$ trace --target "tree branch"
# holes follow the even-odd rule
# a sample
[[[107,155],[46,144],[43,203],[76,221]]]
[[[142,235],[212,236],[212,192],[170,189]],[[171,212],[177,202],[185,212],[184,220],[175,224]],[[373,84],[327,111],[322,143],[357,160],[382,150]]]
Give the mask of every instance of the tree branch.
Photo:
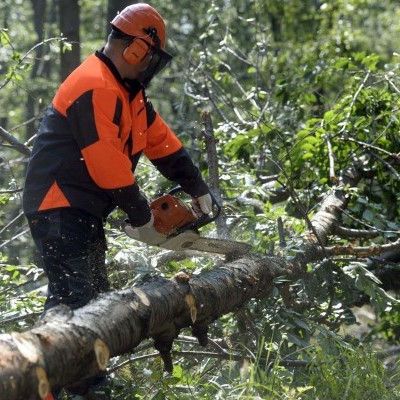
[[[1,137],[9,143],[11,144],[11,147],[15,149],[21,153],[28,156],[31,154],[31,150],[8,132],[4,129],[5,128],[0,127],[0,137]]]
[[[377,231],[364,230],[347,228],[342,226],[336,225],[333,228],[333,233],[342,238],[374,238],[378,237],[380,233]]]
[[[376,151],[384,154],[391,158],[398,163],[400,163],[400,159],[399,154],[389,152],[383,149],[368,143],[363,142],[349,137],[343,138],[345,137],[341,137],[341,141],[342,140],[350,141],[366,148],[376,150]]]
[[[330,138],[330,135],[326,135],[325,138],[325,140],[327,144],[328,149],[329,165],[329,175],[331,183],[336,184],[338,183],[337,178],[335,172],[335,161],[332,146]]]
[[[202,113],[202,117],[204,128],[204,139],[206,147],[210,182],[210,188],[216,199],[218,204],[222,205],[222,198],[219,183],[219,175],[218,158],[216,145],[216,141],[211,116],[209,112],[205,111]],[[223,237],[230,238],[229,230],[226,223],[226,218],[223,208],[220,215],[216,221],[217,231],[218,235]]]
[[[375,245],[360,247],[355,247],[351,245],[340,246],[326,247],[325,248],[326,253],[330,256],[345,255],[353,255],[359,258],[367,258],[367,257],[380,255],[387,251],[398,250],[400,249],[400,239],[392,243],[384,245]]]

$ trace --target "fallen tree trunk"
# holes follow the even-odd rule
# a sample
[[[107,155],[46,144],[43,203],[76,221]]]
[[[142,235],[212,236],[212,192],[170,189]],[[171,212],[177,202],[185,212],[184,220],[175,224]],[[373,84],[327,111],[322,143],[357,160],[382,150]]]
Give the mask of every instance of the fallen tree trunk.
[[[0,390],[0,398],[9,399],[33,399],[44,398],[50,387],[54,388],[73,385],[105,368],[110,357],[130,352],[145,338],[152,337],[168,369],[172,369],[169,354],[173,341],[183,327],[192,326],[192,331],[202,345],[206,344],[207,326],[218,317],[236,309],[252,298],[266,296],[273,287],[273,277],[285,274],[285,266],[280,259],[269,258],[267,259],[244,259],[229,263],[204,275],[191,277],[181,273],[172,279],[154,278],[138,287],[105,295],[86,306],[73,312],[65,307],[58,307],[50,311],[39,325],[28,332],[0,335],[0,369],[1,373]]]
[[[142,340],[150,337],[154,339],[155,348],[159,350],[167,370],[173,369],[170,354],[173,341],[182,328],[191,326],[193,334],[202,346],[207,343],[207,331],[209,324],[221,316],[238,309],[253,298],[263,298],[271,292],[276,277],[285,276],[294,280],[304,275],[306,263],[324,258],[323,246],[329,234],[340,217],[340,212],[347,204],[348,198],[343,190],[346,185],[355,186],[361,177],[356,168],[350,168],[343,176],[342,181],[323,202],[320,210],[311,221],[313,229],[305,239],[299,256],[289,261],[282,257],[247,257],[230,262],[209,272],[191,276],[182,273],[171,279],[156,277],[143,282],[131,289],[103,295],[86,306],[73,312],[64,306],[52,309],[40,323],[28,332],[0,335],[0,398],[9,400],[20,399],[44,399],[51,389],[66,387],[73,388],[76,384],[106,368],[109,357],[131,352]]]

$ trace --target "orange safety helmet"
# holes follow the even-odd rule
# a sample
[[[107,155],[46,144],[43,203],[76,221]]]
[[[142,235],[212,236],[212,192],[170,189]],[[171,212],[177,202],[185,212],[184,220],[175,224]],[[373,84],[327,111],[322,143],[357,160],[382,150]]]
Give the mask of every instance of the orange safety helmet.
[[[111,22],[112,25],[127,35],[139,38],[149,38],[152,46],[163,49],[165,48],[166,41],[165,24],[160,14],[151,6],[145,3],[139,3],[128,6],[119,13],[115,17]]]

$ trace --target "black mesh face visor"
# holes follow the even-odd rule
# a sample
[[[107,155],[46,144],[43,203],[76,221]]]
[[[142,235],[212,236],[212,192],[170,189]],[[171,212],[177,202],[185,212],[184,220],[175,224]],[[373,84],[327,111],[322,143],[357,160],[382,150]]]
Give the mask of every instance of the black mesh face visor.
[[[169,54],[160,49],[152,47],[152,58],[146,70],[140,73],[137,79],[143,86],[147,87],[154,76],[160,72],[172,59],[173,57]]]

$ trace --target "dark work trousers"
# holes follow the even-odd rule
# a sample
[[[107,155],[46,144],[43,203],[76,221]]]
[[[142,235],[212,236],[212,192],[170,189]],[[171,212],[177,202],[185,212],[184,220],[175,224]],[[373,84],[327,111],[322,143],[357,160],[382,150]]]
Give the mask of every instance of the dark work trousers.
[[[32,236],[41,257],[42,266],[48,278],[48,291],[43,313],[56,305],[64,304],[74,309],[84,306],[99,293],[109,291],[110,287],[105,267],[106,243],[102,220],[82,210],[71,208],[61,208],[42,211],[27,216]]]
[[[48,289],[43,314],[51,308],[63,303],[73,309],[84,306],[99,293],[110,291],[110,286],[105,267],[106,242],[102,220],[81,210],[73,208],[62,208],[43,211],[28,215],[27,217],[33,239],[41,257],[41,265],[48,278]],[[103,383],[106,379],[106,373],[99,373],[98,375],[86,381],[78,388],[76,393],[84,394],[89,388]],[[52,391],[54,399],[58,399],[60,390]]]

